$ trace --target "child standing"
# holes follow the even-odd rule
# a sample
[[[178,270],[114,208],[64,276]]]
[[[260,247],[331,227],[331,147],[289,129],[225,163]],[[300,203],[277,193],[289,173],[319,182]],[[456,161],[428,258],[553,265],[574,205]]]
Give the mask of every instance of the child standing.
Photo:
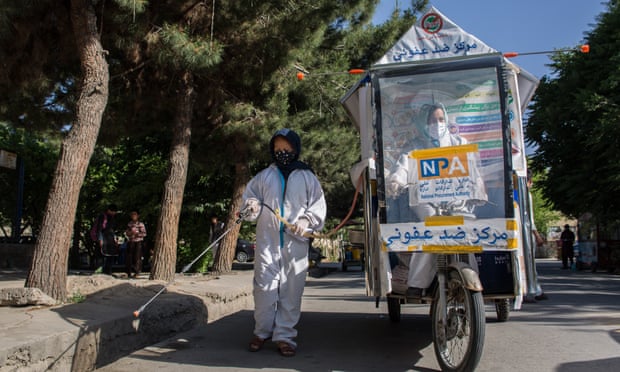
[[[144,224],[139,219],[139,214],[137,210],[132,210],[130,214],[131,219],[129,222],[125,233],[128,239],[127,254],[125,264],[128,277],[135,277],[141,273],[142,265],[142,251],[144,239],[146,235],[146,229]]]

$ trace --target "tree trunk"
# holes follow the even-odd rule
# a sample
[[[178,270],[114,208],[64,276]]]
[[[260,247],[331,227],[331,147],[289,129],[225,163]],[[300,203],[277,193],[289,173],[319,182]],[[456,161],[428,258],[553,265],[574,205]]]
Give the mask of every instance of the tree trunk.
[[[237,212],[239,212],[242,206],[242,196],[249,179],[249,170],[246,162],[238,162],[235,166],[235,179],[233,189],[233,195],[229,212],[226,218],[226,224],[227,228],[235,225],[231,231],[221,240],[217,255],[213,267],[214,271],[223,273],[231,271],[235,253],[236,244],[240,229],[240,225],[235,223],[237,219]]]
[[[60,154],[43,217],[41,231],[36,243],[32,262],[25,286],[38,288],[56,300],[62,301],[66,300],[66,282],[68,255],[71,244],[71,237],[80,190],[83,183],[90,158],[94,150],[103,115],[108,99],[108,91],[109,73],[104,51],[101,45],[96,24],[96,16],[91,0],[71,0],[71,18],[76,41],[77,50],[80,56],[83,79],[76,107],[76,117],[72,127],[62,144]]]
[[[174,130],[170,154],[169,174],[164,186],[161,212],[158,220],[155,238],[153,266],[149,278],[169,281],[174,278],[176,264],[178,227],[188,169],[193,108],[195,96],[193,77],[191,72],[185,71],[180,81],[178,109],[174,125]]]

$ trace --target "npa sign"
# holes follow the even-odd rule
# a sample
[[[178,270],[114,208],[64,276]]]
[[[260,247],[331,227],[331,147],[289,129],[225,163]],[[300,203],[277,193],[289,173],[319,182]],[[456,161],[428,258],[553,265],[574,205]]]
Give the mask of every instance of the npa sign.
[[[411,151],[409,157],[410,177],[414,177],[409,182],[419,185],[410,189],[410,204],[415,205],[422,203],[435,203],[447,201],[466,200],[476,199],[485,201],[487,197],[483,181],[478,170],[479,154],[477,144],[467,144],[467,145],[444,147]]]
[[[445,157],[443,156],[435,158],[425,159],[423,158],[419,160],[419,177],[421,180],[428,179],[458,177],[465,177],[469,175],[468,163],[467,158],[467,153],[463,151],[452,153],[450,157]]]

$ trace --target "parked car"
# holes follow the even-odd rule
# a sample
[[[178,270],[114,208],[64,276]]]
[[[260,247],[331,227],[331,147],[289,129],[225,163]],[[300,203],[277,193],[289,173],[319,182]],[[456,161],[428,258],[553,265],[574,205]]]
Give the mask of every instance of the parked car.
[[[238,239],[237,242],[235,254],[235,258],[238,262],[243,263],[254,260],[255,251],[256,243],[252,242],[242,239]]]

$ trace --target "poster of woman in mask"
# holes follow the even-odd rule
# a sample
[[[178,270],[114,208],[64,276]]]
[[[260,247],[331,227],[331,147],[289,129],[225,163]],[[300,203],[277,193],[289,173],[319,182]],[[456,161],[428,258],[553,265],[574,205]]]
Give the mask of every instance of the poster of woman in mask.
[[[413,71],[378,74],[373,82],[378,86],[375,97],[380,108],[379,147],[386,150],[379,155],[382,167],[379,177],[384,180],[385,209],[380,209],[381,236],[389,251],[422,251],[439,246],[470,246],[473,251],[511,248],[513,231],[506,228],[506,218],[512,218],[514,211],[509,203],[510,186],[506,176],[508,167],[505,156],[511,152],[505,148],[504,132],[509,123],[503,119],[502,98],[505,94],[497,67],[491,66],[440,71],[419,66]],[[409,140],[404,143],[393,142],[392,116],[403,116],[402,112],[408,112],[411,119],[406,128]],[[460,216],[463,222],[450,229],[435,229],[427,222],[433,216]],[[401,120],[398,128],[401,133],[405,130]]]

